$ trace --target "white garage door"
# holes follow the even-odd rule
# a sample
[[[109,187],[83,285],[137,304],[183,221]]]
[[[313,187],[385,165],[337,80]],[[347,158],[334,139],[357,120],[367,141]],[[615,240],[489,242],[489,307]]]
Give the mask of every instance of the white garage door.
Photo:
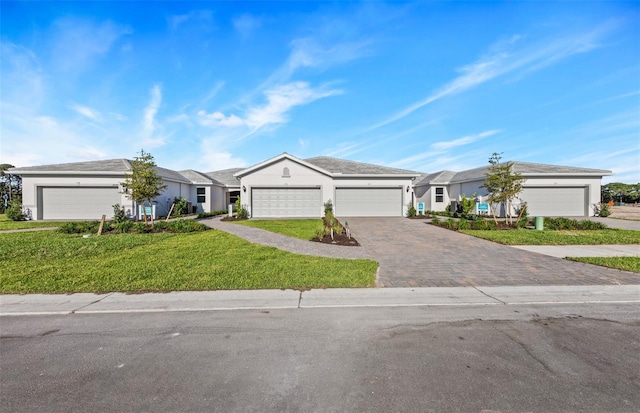
[[[118,191],[118,187],[43,187],[41,190],[41,219],[76,219],[99,220],[103,214],[109,218],[113,216],[113,205],[117,203],[121,203],[121,195]]]
[[[529,216],[586,216],[588,212],[587,207],[586,187],[525,187],[522,191],[520,197],[522,200],[527,202]]]
[[[355,217],[360,216],[364,217],[403,216],[402,193],[402,188],[336,188],[335,203],[335,215],[341,217]]]
[[[252,188],[252,217],[257,218],[280,217],[320,217],[322,213],[322,198],[320,188]]]

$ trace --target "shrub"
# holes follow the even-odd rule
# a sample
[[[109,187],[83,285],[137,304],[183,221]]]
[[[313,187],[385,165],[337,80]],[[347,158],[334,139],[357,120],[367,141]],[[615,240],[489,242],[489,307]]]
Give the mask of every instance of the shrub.
[[[451,229],[457,229],[458,227],[458,221],[452,218],[448,218],[450,219],[445,220],[443,224],[446,228]]]
[[[471,225],[469,221],[465,220],[460,220],[458,223],[458,229],[461,230],[469,230],[471,227]]]
[[[69,222],[65,223],[60,227],[58,231],[62,233],[71,234],[98,233],[97,232],[99,225],[99,221],[86,221],[82,222]]]
[[[228,212],[228,210],[223,210],[225,209],[221,210],[214,210],[216,211],[198,213],[197,216],[197,217],[201,219],[204,218],[213,217],[221,215],[226,215]]]
[[[545,228],[552,230],[573,230],[578,229],[578,221],[570,219],[563,217],[559,217],[557,218],[545,218]]]
[[[115,222],[113,225],[114,230],[118,233],[125,233],[130,232],[133,227],[133,222],[129,220],[124,220],[126,221],[119,222]]]
[[[117,224],[117,223],[121,223],[127,221],[126,213],[125,212],[124,207],[120,206],[120,204],[114,204],[116,205],[112,205],[114,213],[113,218],[113,222]]]
[[[439,217],[438,219],[438,216],[434,215],[432,219],[431,218],[431,223],[437,225],[439,225],[441,221]]]
[[[417,213],[415,208],[412,203],[409,203],[408,206],[407,216],[410,217],[415,217]]]
[[[168,228],[169,223],[165,221],[157,221],[153,223],[152,227],[152,231],[155,232],[162,232]]]
[[[338,235],[342,234],[343,230],[343,228],[341,224],[338,220],[335,220],[333,223],[332,227],[334,235]]]
[[[198,232],[204,231],[208,229],[208,227],[201,223],[191,219],[182,219],[168,222],[164,228],[169,232],[181,233]]]
[[[133,231],[139,233],[145,233],[150,232],[150,230],[151,228],[143,222],[135,222],[133,226]]]
[[[315,230],[315,238],[319,239],[317,240],[322,240],[324,237],[326,232],[326,228],[323,226],[324,227],[320,227]]]
[[[584,230],[598,230],[607,229],[606,225],[599,222],[592,221],[588,220],[581,220],[583,221],[579,221],[578,225],[579,229]]]
[[[475,230],[496,230],[497,228],[496,222],[492,220],[488,220],[483,219],[476,221],[475,220],[472,224],[472,229]]]
[[[475,199],[476,195],[474,194],[469,198],[467,198],[463,193],[461,196],[461,204],[463,212],[463,214],[468,215],[472,213],[475,208]]]
[[[182,197],[175,197],[174,200],[174,208],[172,214],[175,215],[184,215],[189,213],[188,206],[188,200]]]
[[[7,208],[5,212],[8,218],[13,221],[24,221],[25,219],[24,214],[22,210],[21,202],[17,201],[13,201],[9,203],[9,207]]]
[[[238,198],[235,204],[236,218],[239,219],[248,219],[249,215],[249,213],[246,205],[241,204],[241,200],[242,199]]]
[[[331,213],[333,213],[333,205],[331,200],[330,199],[324,203],[324,211],[325,215],[330,212]]]
[[[606,203],[601,203],[598,209],[598,215],[601,217],[607,217],[611,215],[611,211],[609,205]]]
[[[328,225],[331,225],[331,222],[335,220],[335,219],[334,215],[332,211],[325,211],[325,215],[324,220]]]

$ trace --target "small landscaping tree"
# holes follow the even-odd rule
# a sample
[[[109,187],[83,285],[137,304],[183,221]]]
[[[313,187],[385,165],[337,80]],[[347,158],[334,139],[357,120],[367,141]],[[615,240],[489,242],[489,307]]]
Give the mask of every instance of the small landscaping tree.
[[[475,206],[475,202],[476,194],[475,193],[469,198],[464,194],[461,195],[461,204],[464,216],[467,216],[473,213]]]
[[[8,208],[10,203],[15,204],[14,200],[20,201],[22,193],[22,179],[20,175],[15,175],[7,171],[15,166],[5,163],[0,165],[0,195],[3,199],[0,199],[0,213],[4,212]]]
[[[489,192],[488,201],[490,206],[495,203],[498,204],[503,204],[510,224],[513,223],[510,211],[511,205],[513,201],[521,191],[525,178],[519,173],[513,172],[513,162],[500,163],[502,155],[494,152],[489,159],[490,166],[486,174],[486,178],[484,183],[481,187],[485,188]]]
[[[167,187],[163,182],[162,178],[158,175],[155,169],[156,165],[153,156],[141,149],[140,155],[135,157],[131,162],[131,172],[125,176],[125,182],[121,183],[124,193],[133,201],[144,206],[151,205],[152,200],[161,194]],[[144,215],[144,221],[147,222],[146,210],[143,207]]]

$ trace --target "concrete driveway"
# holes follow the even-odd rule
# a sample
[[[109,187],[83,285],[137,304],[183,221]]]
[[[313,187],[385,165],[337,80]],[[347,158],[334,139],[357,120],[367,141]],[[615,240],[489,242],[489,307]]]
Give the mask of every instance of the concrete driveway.
[[[422,220],[412,220],[404,218],[344,218],[349,224],[353,235],[360,243],[366,254],[380,263],[378,285],[386,287],[421,287],[527,285],[589,285],[640,284],[640,274],[569,261],[490,242],[431,225]]]

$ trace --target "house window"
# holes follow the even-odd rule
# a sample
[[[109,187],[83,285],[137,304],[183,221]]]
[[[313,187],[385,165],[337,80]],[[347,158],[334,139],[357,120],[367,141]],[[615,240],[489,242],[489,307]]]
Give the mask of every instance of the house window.
[[[436,195],[435,200],[438,203],[444,202],[444,188],[440,187],[437,187],[435,190]]]
[[[233,191],[229,192],[229,203],[231,204],[235,204],[236,202],[240,197],[240,191]]]
[[[284,167],[283,170],[282,177],[290,177],[290,171],[288,167]]]
[[[205,203],[206,201],[206,191],[204,187],[200,187],[196,189],[197,193],[197,203]]]

